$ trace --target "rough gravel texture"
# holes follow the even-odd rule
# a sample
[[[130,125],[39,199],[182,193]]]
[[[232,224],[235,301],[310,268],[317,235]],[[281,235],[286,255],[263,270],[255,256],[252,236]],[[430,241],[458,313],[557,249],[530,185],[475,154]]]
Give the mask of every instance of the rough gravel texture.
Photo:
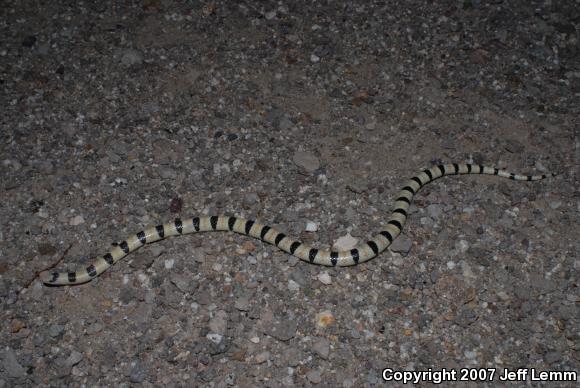
[[[381,385],[383,368],[411,370],[474,367],[579,371],[578,278],[579,258],[578,127],[580,86],[579,1],[290,1],[115,1],[52,2],[8,0],[0,8],[0,186],[2,197],[0,204],[0,387],[35,386],[330,386],[355,387]],[[403,182],[421,168],[439,162],[473,161],[525,173],[559,172],[557,177],[540,182],[514,182],[493,177],[449,177],[428,185],[416,198],[403,236],[382,256],[356,268],[334,269],[312,266],[251,238],[221,232],[175,238],[142,248],[87,285],[72,287],[44,287],[36,277],[37,272],[55,266],[62,270],[86,264],[131,233],[178,216],[226,214],[258,219],[323,248],[348,234],[363,240],[380,229]]]

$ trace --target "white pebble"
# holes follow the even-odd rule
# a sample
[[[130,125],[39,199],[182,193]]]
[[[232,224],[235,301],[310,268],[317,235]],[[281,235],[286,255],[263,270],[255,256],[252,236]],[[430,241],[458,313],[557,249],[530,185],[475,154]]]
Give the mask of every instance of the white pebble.
[[[451,270],[455,268],[456,264],[456,263],[452,261],[448,261],[446,264],[448,269],[450,269]]]
[[[175,260],[173,259],[168,259],[164,261],[164,265],[166,269],[172,269],[174,266]]]
[[[320,61],[320,57],[319,57],[315,54],[311,54],[310,58],[311,62],[316,63]]]
[[[470,206],[466,206],[468,207],[464,207],[462,211],[466,213],[470,214],[474,213],[475,210],[474,207]]]
[[[306,224],[306,226],[305,230],[308,232],[316,232],[318,229],[318,224],[314,222],[310,221],[309,220]]]
[[[326,285],[328,285],[332,283],[332,280],[329,274],[326,271],[321,273],[318,276],[318,280],[322,283]]]
[[[253,344],[258,344],[260,342],[260,338],[258,336],[254,336],[250,338],[250,342],[255,343]]]
[[[218,344],[222,341],[223,337],[222,335],[215,333],[210,333],[206,335],[206,338],[215,343]]]

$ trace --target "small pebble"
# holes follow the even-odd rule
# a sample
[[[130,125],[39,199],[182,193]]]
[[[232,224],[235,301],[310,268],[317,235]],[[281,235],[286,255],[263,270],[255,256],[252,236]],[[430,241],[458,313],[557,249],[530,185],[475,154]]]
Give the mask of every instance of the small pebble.
[[[74,366],[80,362],[83,358],[83,354],[75,350],[73,350],[65,362],[68,366]]]
[[[318,229],[318,224],[314,222],[310,221],[309,220],[306,224],[306,226],[305,231],[310,232],[316,232]]]
[[[143,365],[139,361],[135,361],[137,362],[132,363],[133,365],[130,372],[130,381],[133,383],[141,383],[145,380],[147,375],[147,371]]]
[[[216,344],[218,344],[222,341],[223,337],[222,335],[215,333],[210,333],[206,335],[206,338],[210,340],[212,342]]]
[[[460,240],[455,242],[455,248],[458,252],[462,253],[465,253],[469,248],[470,246],[468,241],[464,240]]]
[[[302,168],[308,172],[312,173],[320,167],[320,163],[317,157],[309,152],[301,151],[297,151],[293,157],[293,161],[297,166]]]
[[[53,338],[58,336],[64,332],[64,325],[54,324],[50,326],[48,332],[51,337],[53,337]]]
[[[326,328],[330,326],[335,322],[335,319],[331,311],[326,310],[328,311],[323,311],[317,314],[316,313],[315,321],[316,325],[321,328]]]
[[[429,216],[430,217],[436,221],[440,219],[440,218],[443,213],[443,209],[441,205],[436,204],[432,204],[427,206],[427,212]]]
[[[251,192],[245,194],[242,199],[244,205],[248,206],[248,207],[256,204],[260,202],[260,199],[257,193],[253,192]]]
[[[99,332],[103,329],[103,325],[99,323],[92,323],[87,329],[87,333],[90,334],[95,334]]]
[[[85,222],[84,218],[80,215],[78,215],[70,219],[69,224],[69,225],[74,226],[76,226],[84,223]]]
[[[250,240],[246,240],[242,245],[242,247],[245,251],[246,252],[252,252],[256,250],[256,245]]]
[[[4,372],[8,377],[15,378],[21,378],[26,376],[26,371],[23,366],[19,363],[15,351],[9,347],[7,347],[0,351],[0,360],[2,360],[2,365]]]
[[[181,292],[186,293],[193,293],[197,287],[197,282],[191,279],[191,277],[185,274],[177,272],[173,272],[168,276],[170,276],[170,280]]]
[[[407,255],[410,251],[411,249],[413,244],[412,240],[402,233],[401,235],[397,236],[396,238],[390,246],[389,249],[394,252],[400,253],[403,255]]]
[[[333,248],[340,251],[341,250],[349,250],[354,248],[358,243],[358,239],[354,238],[349,234],[345,234],[347,235],[339,237],[335,242],[334,241]]]
[[[249,298],[245,297],[240,297],[236,299],[234,305],[235,308],[241,311],[248,311],[249,307]]]
[[[520,154],[524,149],[524,145],[520,142],[514,139],[508,139],[510,140],[506,140],[505,148],[508,152]]]
[[[120,62],[125,66],[129,66],[138,65],[142,64],[143,60],[143,56],[141,52],[137,50],[133,49],[126,49],[121,52]]]
[[[321,383],[322,379],[322,376],[320,371],[318,370],[310,370],[306,375],[307,379],[312,383],[314,384],[318,384]]]
[[[258,344],[260,342],[260,338],[256,336],[254,336],[250,338],[250,342],[255,343],[253,344]]]
[[[177,178],[177,175],[174,168],[169,166],[161,166],[156,170],[160,177],[165,180],[173,180]]]
[[[272,337],[277,339],[280,341],[287,341],[294,337],[296,333],[297,327],[297,320],[290,320],[284,319],[274,324],[270,325],[265,328],[265,333]]]
[[[475,359],[477,355],[478,354],[474,351],[467,350],[463,352],[465,353],[464,354],[467,359]]]
[[[288,282],[288,289],[291,291],[295,292],[299,290],[300,288],[300,284],[295,281],[291,279],[289,279]]]
[[[42,346],[46,341],[46,338],[41,334],[35,334],[33,337],[33,344],[38,347]]]
[[[475,209],[475,208],[471,206],[467,206],[462,209],[462,212],[470,214],[474,213]]]
[[[227,314],[224,310],[220,310],[215,313],[214,317],[210,319],[209,324],[209,328],[211,332],[223,335],[226,333],[227,327]]]
[[[322,358],[327,359],[329,355],[330,351],[330,342],[325,338],[317,338],[312,345],[312,350]]]
[[[328,272],[325,271],[319,274],[318,275],[318,280],[322,283],[326,285],[328,285],[332,283],[332,280]]]
[[[22,321],[18,319],[13,319],[11,322],[10,326],[10,330],[12,333],[16,333],[18,332],[25,327],[26,327],[26,324]]]
[[[269,360],[270,358],[270,352],[266,351],[265,351],[256,355],[254,359],[256,364],[261,364]]]
[[[155,244],[157,245],[152,245],[149,249],[148,255],[152,257],[152,258],[159,257],[161,254],[165,252],[165,247],[161,244]]]
[[[285,117],[283,117],[280,121],[279,126],[278,124],[279,129],[283,131],[287,131],[293,127],[294,125],[294,124],[289,118]]]
[[[372,121],[368,122],[365,126],[366,129],[370,130],[374,130],[376,126],[377,122],[374,118]]]

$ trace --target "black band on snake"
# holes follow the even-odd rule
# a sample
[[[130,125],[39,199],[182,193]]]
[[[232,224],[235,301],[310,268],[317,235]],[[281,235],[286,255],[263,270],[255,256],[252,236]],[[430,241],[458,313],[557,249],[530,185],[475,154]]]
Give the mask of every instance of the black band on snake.
[[[47,271],[40,274],[42,281],[49,285],[73,285],[87,282],[98,276],[121,259],[142,246],[171,236],[208,231],[229,231],[253,237],[274,245],[280,249],[309,263],[327,266],[351,266],[365,262],[377,256],[386,249],[401,232],[407,218],[407,212],[414,195],[426,184],[445,175],[472,174],[480,174],[493,175],[519,181],[534,181],[544,179],[547,175],[528,176],[515,174],[494,168],[473,164],[454,164],[438,165],[422,171],[408,181],[398,195],[392,212],[385,227],[368,241],[360,243],[352,249],[340,251],[314,248],[290,237],[269,226],[261,224],[253,220],[247,220],[239,217],[215,216],[198,217],[179,219],[138,232],[112,248],[112,250],[89,265],[74,272],[59,272]]]

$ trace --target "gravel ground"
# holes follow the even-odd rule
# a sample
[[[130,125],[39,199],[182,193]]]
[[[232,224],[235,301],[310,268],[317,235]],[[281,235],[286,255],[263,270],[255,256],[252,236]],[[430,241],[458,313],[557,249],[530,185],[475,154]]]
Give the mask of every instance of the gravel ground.
[[[0,387],[31,386],[333,386],[352,387],[382,385],[382,370],[498,368],[493,387],[501,370],[523,368],[550,371],[580,371],[578,308],[578,232],[580,205],[578,186],[579,27],[580,1],[380,1],[316,2],[183,1],[50,2],[6,0],[0,11],[1,162],[0,247]],[[559,172],[557,177],[540,182],[515,182],[494,177],[449,177],[426,186],[416,198],[403,235],[379,258],[354,268],[332,269],[310,265],[249,237],[220,232],[175,238],[140,249],[90,283],[74,287],[44,287],[36,273],[54,266],[63,269],[85,265],[133,232],[179,216],[224,214],[255,218],[320,247],[328,247],[340,237],[366,238],[380,229],[404,181],[421,168],[438,162],[473,161],[525,173]]]

